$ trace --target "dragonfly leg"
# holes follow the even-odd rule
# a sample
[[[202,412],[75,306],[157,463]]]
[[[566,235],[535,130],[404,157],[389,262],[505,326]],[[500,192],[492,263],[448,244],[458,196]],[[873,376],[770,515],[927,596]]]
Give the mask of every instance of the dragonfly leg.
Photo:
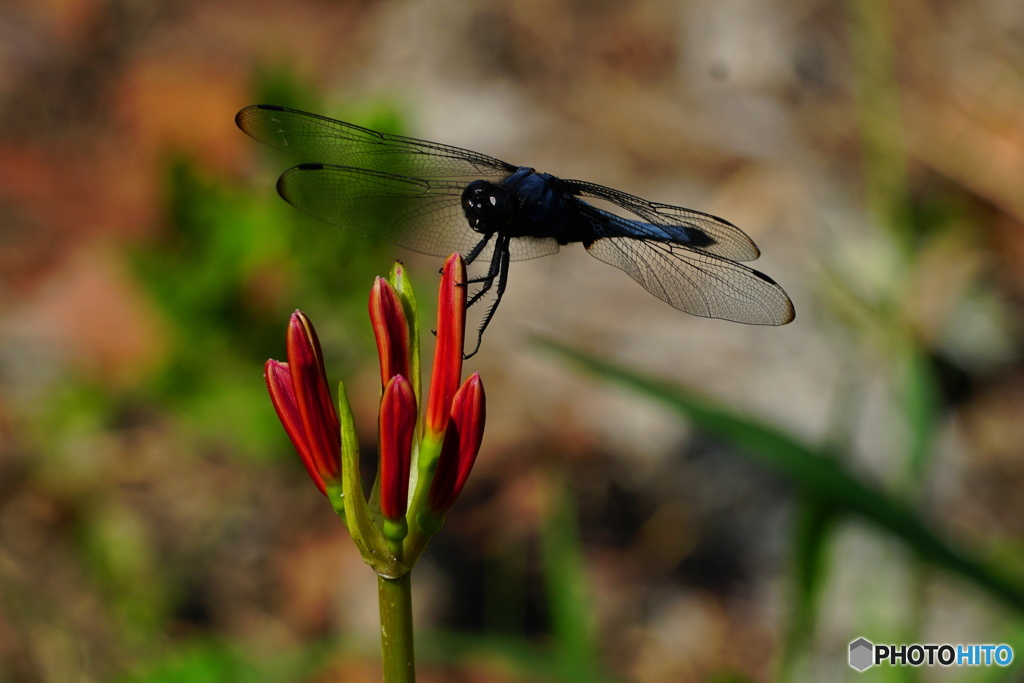
[[[494,233],[488,233],[478,242],[468,254],[464,256],[464,261],[465,265],[470,265],[480,254],[489,242]]]
[[[492,286],[495,279],[500,272],[501,252],[508,250],[508,241],[499,236],[495,246],[487,272],[484,276],[477,278],[467,279],[464,285],[475,284],[482,284],[481,289],[472,296],[467,303],[466,307],[468,308],[474,304],[484,296]]]
[[[489,324],[500,302],[506,287],[510,260],[509,245],[510,238],[503,238],[499,236],[492,259],[490,279],[481,291],[472,300],[478,300],[480,296],[490,288],[492,283],[497,279],[496,297],[494,303],[489,307],[479,328],[477,343],[472,352],[464,355],[464,359],[468,359],[477,353],[482,343],[482,335]]]

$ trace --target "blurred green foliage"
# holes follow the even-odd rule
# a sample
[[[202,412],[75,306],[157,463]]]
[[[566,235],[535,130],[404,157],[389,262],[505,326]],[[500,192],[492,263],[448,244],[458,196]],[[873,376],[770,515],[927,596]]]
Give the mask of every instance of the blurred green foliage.
[[[228,641],[210,639],[191,642],[179,647],[138,667],[137,671],[119,679],[119,683],[232,683],[285,683],[301,680],[312,673],[325,653],[322,645],[310,647],[307,651],[289,655],[277,655],[271,658],[243,650]]]
[[[167,183],[169,227],[162,241],[136,253],[134,260],[141,278],[170,323],[172,344],[163,368],[148,387],[154,400],[178,408],[191,424],[210,437],[230,435],[243,452],[258,453],[269,445],[280,452],[280,427],[266,418],[269,409],[258,374],[265,358],[282,356],[285,325],[290,311],[300,306],[316,319],[330,342],[327,348],[350,354],[330,361],[340,374],[368,356],[373,344],[364,315],[365,292],[377,273],[386,271],[394,250],[388,245],[314,223],[281,201],[269,186],[261,189],[224,186],[223,182],[205,178],[186,160],[172,162]]]

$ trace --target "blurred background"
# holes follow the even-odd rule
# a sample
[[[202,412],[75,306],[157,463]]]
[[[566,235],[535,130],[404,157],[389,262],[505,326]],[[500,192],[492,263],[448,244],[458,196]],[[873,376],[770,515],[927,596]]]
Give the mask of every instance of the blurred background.
[[[250,140],[233,125],[235,111],[254,102],[287,105],[368,126],[474,149],[519,164],[722,216],[744,229],[763,250],[756,267],[778,280],[796,303],[797,321],[783,328],[752,327],[683,315],[579,248],[512,266],[506,298],[467,372],[480,371],[488,391],[488,427],[476,472],[413,576],[421,681],[519,681],[1018,680],[1019,667],[853,671],[846,664],[848,642],[1009,643],[1024,655],[1024,234],[1024,4],[998,1],[651,0],[176,2],[6,0],[0,17],[0,681],[380,681],[375,579],[293,453],[266,397],[261,364],[283,356],[287,315],[300,306],[318,325],[331,380],[346,379],[367,455],[374,454],[378,369],[365,305],[372,279],[399,258],[408,264],[429,324],[439,261],[309,220],[277,197],[273,181],[294,162]],[[613,365],[581,365],[579,353],[657,380],[657,391],[608,380]]]

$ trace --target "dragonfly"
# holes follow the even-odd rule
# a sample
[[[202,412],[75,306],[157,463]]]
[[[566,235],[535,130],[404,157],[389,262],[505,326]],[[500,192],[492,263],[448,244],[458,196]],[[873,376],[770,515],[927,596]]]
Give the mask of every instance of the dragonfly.
[[[421,253],[444,257],[458,250],[467,264],[486,263],[486,272],[465,282],[480,287],[468,298],[467,309],[493,290],[493,300],[479,325],[474,356],[505,292],[510,263],[554,254],[563,246],[577,242],[596,258],[625,272],[652,294],[677,309],[698,316],[758,325],[785,325],[793,320],[796,312],[788,295],[771,277],[740,263],[759,258],[759,249],[743,231],[722,218],[688,208],[653,202],[618,190],[585,181],[564,179],[459,147],[382,132],[282,106],[261,104],[244,108],[235,116],[238,127],[252,138],[306,161],[283,172],[276,185],[281,197],[300,210],[355,233],[380,238]],[[602,208],[597,203],[616,208],[625,215]]]

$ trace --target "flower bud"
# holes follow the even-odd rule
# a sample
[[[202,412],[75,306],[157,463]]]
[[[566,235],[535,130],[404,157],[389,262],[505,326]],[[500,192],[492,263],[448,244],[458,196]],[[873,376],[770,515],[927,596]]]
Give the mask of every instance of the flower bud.
[[[444,265],[438,299],[438,319],[435,351],[426,416],[427,433],[438,440],[444,434],[449,418],[453,399],[461,378],[465,329],[466,289],[465,283],[466,277],[464,264],[461,256],[457,253],[450,256]]]
[[[391,284],[383,278],[378,277],[372,287],[369,302],[369,314],[376,339],[381,371],[381,387],[385,386],[392,377],[399,375],[408,378],[410,373],[409,327],[401,301]]]
[[[428,498],[428,508],[435,513],[443,513],[450,509],[461,492],[475,461],[481,445],[485,421],[485,396],[483,386],[478,373],[473,373],[455,395],[441,451]]]
[[[396,375],[386,385],[381,402],[379,417],[380,463],[380,501],[382,514],[389,520],[401,519],[405,516],[408,498],[412,446],[417,417],[416,399],[410,383],[401,375]]]
[[[297,311],[291,316],[287,336],[288,363],[268,359],[265,368],[265,377],[273,405],[287,433],[315,484],[325,495],[327,485],[335,485],[341,482],[341,452],[339,422],[327,383],[320,345],[311,322],[301,312]]]

